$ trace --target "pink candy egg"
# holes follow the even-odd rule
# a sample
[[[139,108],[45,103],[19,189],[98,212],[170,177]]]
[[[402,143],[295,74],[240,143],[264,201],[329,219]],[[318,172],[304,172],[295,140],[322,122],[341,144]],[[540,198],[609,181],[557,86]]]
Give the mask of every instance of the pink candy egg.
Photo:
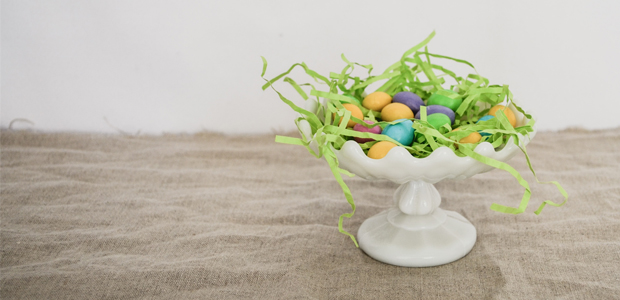
[[[382,131],[381,127],[377,125],[371,128],[368,128],[360,124],[356,124],[353,128],[353,130],[360,132],[368,132],[376,134],[380,134]],[[359,143],[364,143],[372,141],[374,141],[374,139],[368,138],[362,138],[354,137],[355,141]],[[374,124],[374,121],[364,120],[364,122],[370,125]]]

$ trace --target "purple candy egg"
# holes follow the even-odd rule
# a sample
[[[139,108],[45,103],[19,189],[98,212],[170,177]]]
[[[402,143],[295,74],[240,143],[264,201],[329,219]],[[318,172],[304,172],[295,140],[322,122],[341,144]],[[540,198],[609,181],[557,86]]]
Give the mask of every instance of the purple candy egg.
[[[433,114],[437,113],[441,113],[444,114],[450,118],[452,124],[454,124],[455,118],[455,113],[450,108],[440,105],[430,105],[426,107],[427,109],[427,116]],[[416,119],[420,119],[420,112],[417,112],[415,116]]]
[[[407,91],[403,91],[398,93],[393,96],[392,102],[405,104],[407,106],[411,109],[414,114],[418,112],[420,107],[420,106],[424,106],[424,102],[423,101],[417,94]]]
[[[356,124],[353,128],[353,130],[360,132],[368,132],[377,134],[381,134],[382,130],[380,126],[378,126],[378,125],[374,127],[368,128],[360,124]],[[374,141],[374,139],[368,138],[362,138],[354,137],[355,141],[359,143],[364,143],[372,141]],[[369,120],[364,120],[364,122],[371,125],[375,123],[374,122]]]

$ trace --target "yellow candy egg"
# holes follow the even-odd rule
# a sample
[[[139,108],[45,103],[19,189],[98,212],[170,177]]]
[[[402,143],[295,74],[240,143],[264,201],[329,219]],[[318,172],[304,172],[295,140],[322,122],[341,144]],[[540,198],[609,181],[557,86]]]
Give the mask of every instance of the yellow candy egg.
[[[482,136],[477,132],[472,132],[471,134],[464,138],[460,139],[459,143],[477,143],[481,140]],[[452,131],[457,131],[461,129],[459,128],[457,128]]]
[[[403,119],[411,119],[415,117],[411,109],[407,105],[400,103],[390,103],[384,107],[381,111],[381,117],[383,121],[391,122],[396,120]]]
[[[380,141],[372,146],[369,150],[367,156],[373,159],[380,159],[386,156],[391,149],[397,146],[397,145],[391,142],[387,141]]]
[[[492,107],[487,115],[496,116],[496,112],[501,109],[503,111],[512,127],[516,127],[516,117],[514,113],[511,109],[506,107],[502,105],[497,105],[493,107]]]
[[[392,102],[392,97],[388,94],[384,92],[373,92],[365,97],[362,102],[362,104],[365,108],[376,111],[380,111],[387,105]]]
[[[343,107],[347,110],[351,112],[351,117],[353,117],[364,120],[363,119],[363,114],[360,108],[353,104],[343,104]],[[354,127],[356,123],[351,119],[350,119],[347,124],[347,127]],[[341,119],[340,123],[342,121]]]

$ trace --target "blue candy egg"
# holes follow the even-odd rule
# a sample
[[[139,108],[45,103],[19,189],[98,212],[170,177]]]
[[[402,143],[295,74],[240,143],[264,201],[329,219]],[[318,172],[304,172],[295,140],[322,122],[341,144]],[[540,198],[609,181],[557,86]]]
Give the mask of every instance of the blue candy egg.
[[[389,125],[384,128],[381,134],[387,135],[393,139],[406,146],[411,146],[413,142],[414,134],[415,130],[416,129],[412,128],[413,123],[411,120],[403,119],[399,119],[394,122],[400,122],[393,125]]]
[[[494,118],[494,116],[490,115],[486,115],[482,117],[475,123],[478,123],[482,121],[487,121]]]
[[[482,117],[475,123],[477,124],[482,121],[487,121],[496,117],[493,116],[491,115],[486,115]],[[477,131],[479,132],[481,136],[489,136],[492,134],[481,131]]]

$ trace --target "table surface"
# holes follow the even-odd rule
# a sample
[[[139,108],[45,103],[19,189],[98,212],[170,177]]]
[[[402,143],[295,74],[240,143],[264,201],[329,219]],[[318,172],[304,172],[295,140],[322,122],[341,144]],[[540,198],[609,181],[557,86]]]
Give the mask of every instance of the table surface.
[[[442,208],[459,212],[476,226],[478,241],[469,255],[453,263],[433,268],[403,268],[380,263],[367,256],[337,230],[338,216],[351,210],[326,163],[308,154],[304,147],[276,144],[273,135],[247,136],[228,136],[211,133],[188,135],[138,136],[73,133],[47,133],[5,130],[1,132],[0,289],[2,299],[109,299],[132,298],[159,299],[563,299],[620,299],[620,130],[587,131],[575,129],[556,132],[541,132],[527,148],[540,181],[559,180],[571,196],[568,203],[562,208],[548,207],[537,217],[533,212],[543,200],[563,201],[554,186],[536,184],[521,154],[509,162],[531,183],[533,194],[527,213],[509,216],[488,209],[493,202],[517,207],[524,191],[511,175],[498,169],[460,181],[445,181],[435,184],[442,196]],[[351,178],[346,180],[358,206],[354,217],[345,221],[345,230],[355,233],[365,219],[389,207],[396,183]]]

